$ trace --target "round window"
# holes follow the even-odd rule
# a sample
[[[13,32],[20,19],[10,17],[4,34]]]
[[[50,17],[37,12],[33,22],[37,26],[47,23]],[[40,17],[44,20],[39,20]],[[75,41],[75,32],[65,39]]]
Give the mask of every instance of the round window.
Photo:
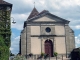
[[[44,30],[46,30],[46,32],[50,32],[52,30],[48,27]]]

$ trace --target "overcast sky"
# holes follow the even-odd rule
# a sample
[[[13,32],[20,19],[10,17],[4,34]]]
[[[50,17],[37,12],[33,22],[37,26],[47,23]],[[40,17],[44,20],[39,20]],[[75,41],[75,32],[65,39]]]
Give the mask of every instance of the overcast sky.
[[[75,39],[76,45],[74,46],[79,47],[80,47],[80,0],[4,0],[6,1],[13,4],[12,12],[11,17],[15,18],[13,19],[18,23],[14,24],[11,24],[12,32],[11,44],[11,48],[10,48],[12,53],[17,54],[19,51],[19,45],[20,33],[23,28],[24,20],[25,22],[27,18],[34,7],[34,3],[35,1],[35,6],[38,11],[41,12],[43,10],[47,10],[53,14],[57,16],[61,17],[67,20],[71,21],[69,25],[70,25],[70,27],[74,30],[75,34]],[[11,20],[13,20],[12,18]]]

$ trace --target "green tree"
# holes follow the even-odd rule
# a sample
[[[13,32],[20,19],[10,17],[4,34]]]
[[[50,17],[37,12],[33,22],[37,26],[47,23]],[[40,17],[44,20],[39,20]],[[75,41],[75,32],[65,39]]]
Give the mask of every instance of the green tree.
[[[2,36],[0,36],[0,60],[9,60],[9,48],[5,45],[4,40]]]

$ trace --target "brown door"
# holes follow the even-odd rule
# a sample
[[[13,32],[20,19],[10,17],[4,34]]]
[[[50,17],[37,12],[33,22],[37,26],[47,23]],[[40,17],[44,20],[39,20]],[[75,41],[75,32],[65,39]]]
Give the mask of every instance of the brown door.
[[[52,58],[53,54],[53,45],[51,40],[48,41],[47,39],[45,42],[45,52],[47,55],[48,53],[50,57],[51,56]]]

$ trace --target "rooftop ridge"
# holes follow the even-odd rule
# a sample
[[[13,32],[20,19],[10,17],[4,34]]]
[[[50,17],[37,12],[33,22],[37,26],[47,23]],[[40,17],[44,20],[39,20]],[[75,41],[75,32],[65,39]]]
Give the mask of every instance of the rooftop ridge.
[[[39,13],[35,7],[34,7],[28,18],[29,19],[30,19],[39,14]]]
[[[0,4],[7,4],[12,5],[12,4],[7,2],[3,0],[0,0]]]

